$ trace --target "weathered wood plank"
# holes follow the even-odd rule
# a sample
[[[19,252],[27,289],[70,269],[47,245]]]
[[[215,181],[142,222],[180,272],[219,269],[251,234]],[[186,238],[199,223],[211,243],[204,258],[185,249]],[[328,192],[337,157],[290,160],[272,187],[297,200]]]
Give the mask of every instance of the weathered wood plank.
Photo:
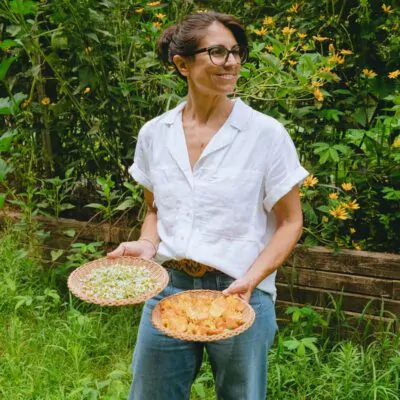
[[[354,312],[361,313],[366,312],[367,314],[380,315],[383,301],[384,310],[397,316],[400,317],[400,301],[384,298],[367,296],[360,294],[356,294],[331,290],[323,290],[316,288],[301,286],[293,286],[282,283],[277,283],[278,299],[296,303],[309,304],[322,307],[333,308],[332,298],[341,304],[341,309]]]
[[[400,255],[395,254],[371,252],[348,250],[342,249],[339,253],[335,254],[332,250],[321,247],[306,248],[298,245],[286,262],[287,265],[304,268],[342,273],[400,280]]]
[[[382,296],[391,298],[393,294],[393,281],[376,278],[361,276],[342,274],[323,271],[316,271],[308,269],[295,268],[283,266],[278,270],[277,277],[278,282],[294,284],[304,286],[308,286],[323,289],[341,291],[371,295],[372,296]]]

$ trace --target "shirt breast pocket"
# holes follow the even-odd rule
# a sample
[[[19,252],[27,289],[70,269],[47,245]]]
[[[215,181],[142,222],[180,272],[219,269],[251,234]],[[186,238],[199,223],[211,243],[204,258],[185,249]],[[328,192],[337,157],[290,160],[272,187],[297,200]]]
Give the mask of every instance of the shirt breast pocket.
[[[206,225],[209,232],[218,235],[232,237],[240,237],[245,236],[251,228],[257,213],[261,198],[262,176],[261,171],[247,170],[236,168],[220,168],[214,172],[208,172],[202,179],[198,196],[200,215],[200,221]]]

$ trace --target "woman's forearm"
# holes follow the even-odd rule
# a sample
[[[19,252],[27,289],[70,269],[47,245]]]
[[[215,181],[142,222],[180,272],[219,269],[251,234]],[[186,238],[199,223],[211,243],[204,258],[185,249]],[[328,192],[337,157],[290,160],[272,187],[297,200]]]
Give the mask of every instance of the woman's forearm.
[[[157,230],[157,210],[152,207],[148,207],[148,209],[141,228],[141,233],[140,238],[144,238],[151,241],[157,249],[160,242],[160,239]]]
[[[294,248],[302,233],[302,224],[297,221],[291,222],[283,222],[277,229],[271,240],[257,258],[245,275],[245,278],[251,282],[251,286],[254,288],[263,280],[281,266]]]

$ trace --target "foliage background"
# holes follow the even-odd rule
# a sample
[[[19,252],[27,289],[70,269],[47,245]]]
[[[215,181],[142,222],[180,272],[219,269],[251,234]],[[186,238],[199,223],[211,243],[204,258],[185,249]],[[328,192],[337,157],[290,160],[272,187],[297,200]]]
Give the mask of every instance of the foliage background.
[[[395,1],[338,0],[308,1],[206,1],[172,0],[168,2],[68,0],[37,1],[25,0],[0,0],[0,114],[4,117],[0,124],[0,180],[2,184],[0,203],[20,208],[28,220],[39,213],[61,216],[88,216],[86,205],[110,223],[133,209],[136,216],[141,209],[140,188],[131,182],[126,170],[132,161],[137,133],[143,122],[173,107],[185,97],[186,87],[171,70],[166,69],[156,60],[154,51],[156,40],[162,29],[190,12],[212,9],[237,15],[246,25],[250,39],[250,61],[243,67],[236,95],[257,109],[278,119],[286,126],[297,146],[302,162],[313,174],[303,185],[302,197],[306,223],[303,240],[306,245],[323,244],[336,248],[343,247],[396,252],[399,248],[400,201],[400,97],[399,93],[400,13]]]

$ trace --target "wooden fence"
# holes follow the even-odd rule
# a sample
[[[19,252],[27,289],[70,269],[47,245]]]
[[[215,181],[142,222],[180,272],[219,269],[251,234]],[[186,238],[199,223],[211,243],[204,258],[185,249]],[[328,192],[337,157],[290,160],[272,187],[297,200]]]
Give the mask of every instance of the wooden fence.
[[[373,316],[381,315],[384,308],[386,317],[390,317],[390,313],[400,318],[400,255],[350,250],[342,250],[336,254],[331,250],[321,247],[306,248],[298,245],[284,265],[279,270],[277,275],[278,305],[299,304],[297,305],[310,304],[314,306],[326,308],[333,308],[335,303],[340,302],[342,310],[357,315],[364,313]],[[101,224],[90,223],[67,219],[57,219],[38,217],[44,229],[53,232],[46,242],[47,254],[52,250],[68,248],[73,241],[85,242],[96,241],[103,241],[111,248],[122,241],[133,240],[138,237],[139,232],[135,230]],[[76,233],[76,238],[67,238],[63,232],[69,229],[74,229]],[[9,218],[16,219],[20,217],[18,213],[8,213]]]

